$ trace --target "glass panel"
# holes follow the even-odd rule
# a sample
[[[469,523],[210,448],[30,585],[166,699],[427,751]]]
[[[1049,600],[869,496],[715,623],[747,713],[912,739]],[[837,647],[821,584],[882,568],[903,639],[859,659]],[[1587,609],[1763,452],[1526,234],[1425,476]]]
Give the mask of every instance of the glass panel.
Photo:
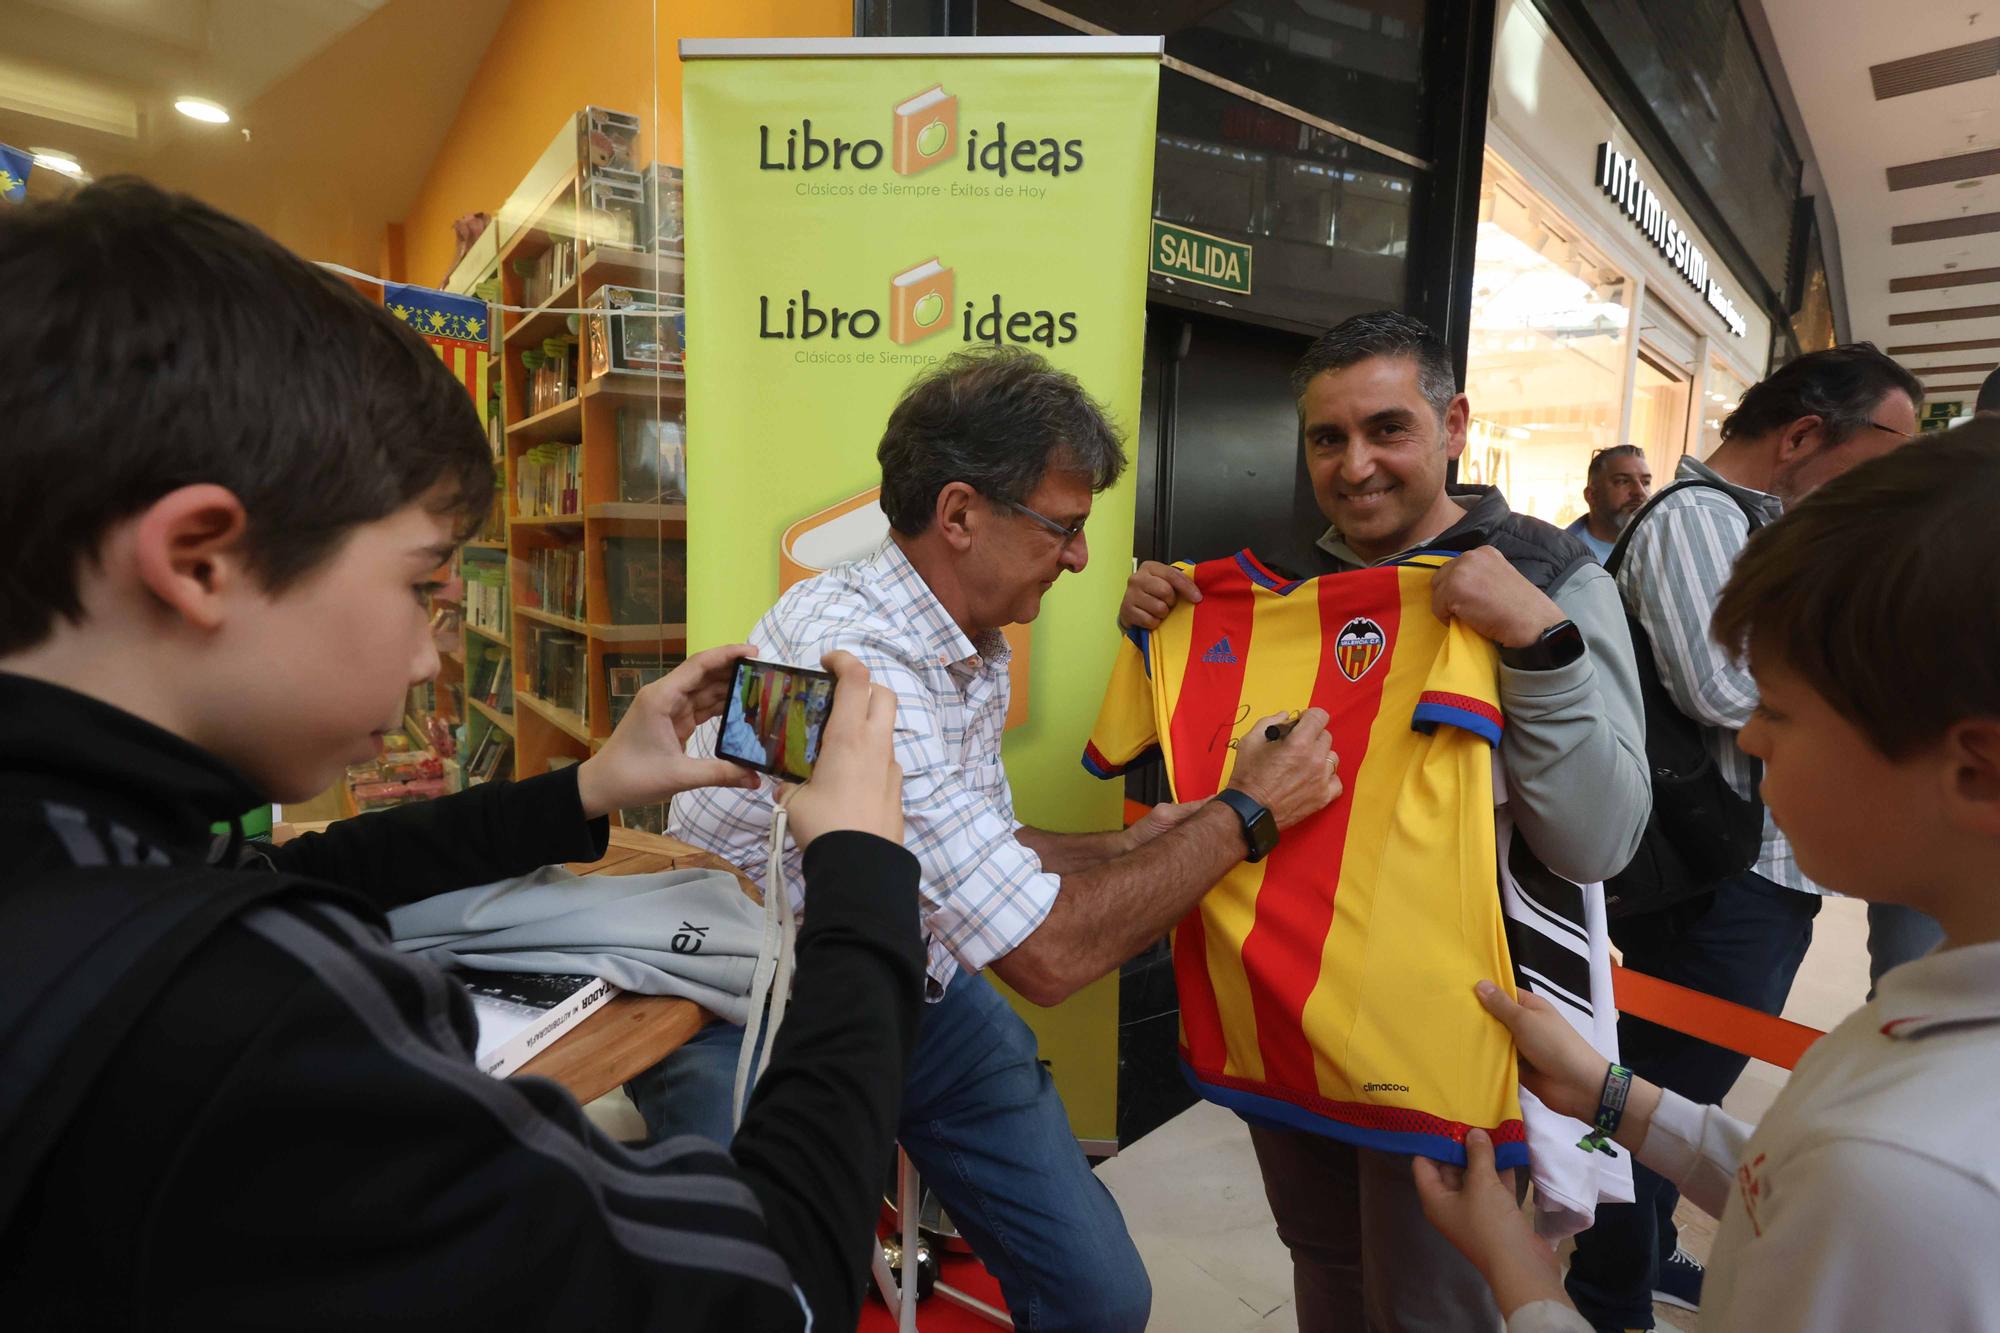
[[[1700,185],[1746,248],[1772,291],[1784,292],[1801,164],[1735,0],[1564,0],[1564,6],[1595,28],[1683,156]]]
[[[1262,317],[1317,331],[1356,313],[1404,305],[1412,212],[1421,172],[1190,76],[1162,69],[1153,208],[1155,217],[1253,247],[1249,295],[1153,274],[1151,289],[1219,308],[1233,317]],[[1385,90],[1405,77],[1400,57],[1368,72],[1331,73],[1324,62],[1355,59],[1353,42],[1304,66],[1314,77],[1297,79],[1299,55],[1278,56],[1269,43],[1302,42],[1306,33],[1331,24],[1366,46],[1396,24],[1409,25],[1393,42],[1419,41],[1423,0],[1377,0],[1374,9],[1346,5],[1312,6],[1347,18],[1313,19],[1294,3],[1245,3],[1218,7],[1190,25],[1172,5],[1064,4],[1060,8],[1118,32],[1168,34],[1168,51],[1208,70],[1399,147],[1421,151],[1413,119],[1381,118],[1403,98]],[[980,34],[1063,35],[1073,30],[999,0],[979,7]],[[1405,91],[1414,93],[1419,65],[1411,58]]]
[[[1617,435],[1623,403],[1626,344],[1631,318],[1631,281],[1493,154],[1488,152],[1480,202],[1467,386],[1473,414],[1469,444],[1458,470],[1461,483],[1498,485],[1514,508],[1562,526],[1581,515],[1588,460],[1594,451],[1620,442]]]
[[[1634,392],[1628,441],[1644,450],[1656,478],[1671,477],[1684,451],[1691,385],[1686,377],[1656,361],[1642,350],[1636,365]]]
[[[1424,95],[1424,37],[1428,0],[1240,0],[1192,5],[1171,0],[1054,0],[1056,8],[1120,34],[1165,34],[1167,54],[1408,153],[1428,157],[1429,134]],[[1050,31],[1018,26],[1031,15],[1001,0],[979,5],[980,32]]]
[[[1720,359],[1711,357],[1704,392],[1700,453],[1704,458],[1722,443],[1721,427],[1728,414],[1735,410],[1750,385],[1736,374]]]

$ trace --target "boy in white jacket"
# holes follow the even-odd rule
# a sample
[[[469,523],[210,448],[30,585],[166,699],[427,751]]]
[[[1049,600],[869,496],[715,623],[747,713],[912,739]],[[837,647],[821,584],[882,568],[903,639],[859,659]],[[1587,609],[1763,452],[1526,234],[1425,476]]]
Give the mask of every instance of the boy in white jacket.
[[[1854,469],[1757,534],[1739,561],[1713,618],[1716,641],[1748,657],[1762,700],[1741,744],[1765,763],[1762,794],[1809,876],[1842,892],[1929,911],[1946,929],[1941,951],[1886,974],[1874,999],[1811,1048],[1763,1122],[1754,1128],[1609,1066],[1545,1002],[1480,983],[1481,1002],[1515,1035],[1526,1085],[1554,1109],[1615,1128],[1610,1135],[1720,1221],[1704,1287],[1704,1330],[1910,1330],[1974,1333],[2000,1321],[2000,957],[2000,523],[2000,420],[1982,420]],[[1422,1160],[1415,1165],[1426,1214],[1488,1277],[1512,1333],[1582,1333],[1590,1326],[1568,1305],[1554,1258],[1492,1167],[1492,1148],[1475,1132],[1463,1173]],[[1599,1110],[1625,1093],[1622,1118]]]

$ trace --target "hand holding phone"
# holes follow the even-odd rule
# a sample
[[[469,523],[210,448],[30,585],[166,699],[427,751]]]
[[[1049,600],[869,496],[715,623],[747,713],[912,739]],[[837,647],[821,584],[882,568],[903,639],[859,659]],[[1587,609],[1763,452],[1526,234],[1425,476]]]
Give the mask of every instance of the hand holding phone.
[[[692,789],[708,786],[744,787],[756,785],[756,777],[720,760],[689,757],[683,747],[695,727],[719,713],[738,661],[755,651],[748,645],[730,645],[695,654],[669,674],[643,688],[602,749],[577,767],[578,796],[585,818],[595,818],[622,809],[653,803]]]
[[[804,782],[812,777],[833,699],[835,677],[829,673],[748,658],[738,661],[724,705],[716,750],[718,757],[791,782]]]
[[[850,654],[836,651],[822,659],[835,681],[831,711],[826,720],[812,780],[792,794],[786,806],[794,839],[802,849],[823,833],[842,830],[865,831],[901,843],[903,835],[902,771],[894,756],[895,693],[870,683],[867,669]]]

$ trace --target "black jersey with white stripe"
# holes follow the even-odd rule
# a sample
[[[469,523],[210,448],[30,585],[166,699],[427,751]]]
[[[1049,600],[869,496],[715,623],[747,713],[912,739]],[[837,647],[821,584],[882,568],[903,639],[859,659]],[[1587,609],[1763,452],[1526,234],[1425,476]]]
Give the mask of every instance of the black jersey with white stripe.
[[[9,960],[0,983],[0,1303],[13,1327],[550,1327],[779,1329],[851,1327],[858,1310],[903,1075],[915,1039],[923,972],[913,857],[885,841],[854,833],[822,836],[805,862],[816,908],[801,933],[793,1012],[731,1150],[689,1136],[635,1149],[607,1139],[560,1086],[541,1079],[491,1080],[471,1062],[474,1023],[465,992],[433,967],[388,948],[380,910],[415,897],[603,854],[605,825],[583,819],[572,770],[361,818],[277,849],[215,844],[209,823],[253,806],[258,794],[217,759],[133,716],[48,684],[0,676],[0,948]]]

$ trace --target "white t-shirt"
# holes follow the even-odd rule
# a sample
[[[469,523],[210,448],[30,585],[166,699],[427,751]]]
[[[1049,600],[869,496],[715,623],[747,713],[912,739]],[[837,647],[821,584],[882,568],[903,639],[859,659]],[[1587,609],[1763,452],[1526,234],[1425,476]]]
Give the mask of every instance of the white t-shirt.
[[[1910,1333],[1985,1333],[2000,1327],[2000,964],[2000,942],[1943,951],[1897,968],[1883,977],[1876,998],[1809,1049],[1763,1122],[1754,1128],[1668,1092],[1656,1112],[1638,1160],[1674,1181],[1689,1199],[1721,1219],[1704,1283],[1702,1321],[1705,1333],[1817,1333],[1823,1330],[1906,1330]],[[1540,1301],[1514,1312],[1509,1333],[1587,1333],[1588,1326],[1572,1311]]]

